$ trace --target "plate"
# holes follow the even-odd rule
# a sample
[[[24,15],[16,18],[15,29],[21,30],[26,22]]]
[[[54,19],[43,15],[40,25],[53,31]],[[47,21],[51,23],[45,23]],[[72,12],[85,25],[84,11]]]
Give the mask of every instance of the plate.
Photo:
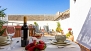
[[[3,46],[11,44],[7,41],[3,41],[5,42],[0,43],[0,46]]]
[[[66,44],[66,42],[55,42],[53,43],[60,44]]]
[[[53,45],[63,46],[70,45],[70,43],[63,44],[51,43]]]
[[[66,46],[71,44],[66,43],[68,44],[56,44],[59,46]]]
[[[63,44],[70,43],[70,40],[66,40],[63,42],[58,42],[54,40],[53,42],[59,44]]]
[[[55,45],[57,44],[52,42],[52,43],[50,44]]]
[[[63,42],[58,42],[54,41],[50,43],[53,45],[63,46],[70,45],[71,44],[69,40],[67,40]]]
[[[70,43],[70,40],[66,40],[63,42]]]

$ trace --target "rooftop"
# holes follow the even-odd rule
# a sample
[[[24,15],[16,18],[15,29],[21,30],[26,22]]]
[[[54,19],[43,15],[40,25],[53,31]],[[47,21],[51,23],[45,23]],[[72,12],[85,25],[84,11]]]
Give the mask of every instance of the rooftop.
[[[58,12],[57,14],[51,15],[8,15],[8,20],[11,21],[23,21],[23,17],[26,16],[29,22],[30,21],[56,21],[60,19],[62,20],[70,17],[70,12],[71,11],[67,10],[63,12]]]

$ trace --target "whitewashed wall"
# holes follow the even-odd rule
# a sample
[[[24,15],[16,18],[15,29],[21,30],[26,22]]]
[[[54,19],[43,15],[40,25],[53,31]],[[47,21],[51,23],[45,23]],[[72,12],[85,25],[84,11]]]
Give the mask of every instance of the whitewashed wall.
[[[88,13],[91,6],[91,0],[76,0],[75,4],[74,1],[75,0],[70,0],[70,18],[71,22],[70,20],[70,25],[73,29],[74,34],[75,38],[75,40],[76,40],[79,34],[83,24],[86,18]]]
[[[59,21],[61,24],[61,26],[65,34],[68,32],[68,28],[71,28],[70,23],[71,19],[70,21],[70,18],[66,18],[68,19],[60,20]]]
[[[37,22],[39,26],[39,27],[43,28],[43,26],[48,24],[49,25],[49,29],[54,29],[55,30],[57,26],[57,22],[59,21],[27,21],[28,25],[33,24],[35,23],[33,22]],[[8,21],[11,22],[23,23],[23,21]],[[8,23],[8,25],[12,25],[12,23]],[[15,23],[13,23],[13,25],[18,25]],[[19,24],[22,26],[24,24]]]
[[[55,32],[57,26],[57,22],[60,22],[61,26],[61,27],[64,31],[65,35],[67,33],[68,29],[68,28],[72,27],[68,25],[70,24],[69,20],[70,21],[69,19],[71,18],[67,18],[67,19],[56,21],[27,21],[28,25],[33,24],[35,23],[33,22],[37,22],[39,25],[39,27],[43,28],[43,26],[48,24],[49,25],[49,29],[54,29]],[[13,23],[14,26],[15,25],[17,25],[19,23],[23,23],[23,21],[8,21],[10,22],[15,22],[17,23]],[[11,23],[8,23],[8,25],[11,25],[13,24]],[[19,24],[21,26],[24,24]]]

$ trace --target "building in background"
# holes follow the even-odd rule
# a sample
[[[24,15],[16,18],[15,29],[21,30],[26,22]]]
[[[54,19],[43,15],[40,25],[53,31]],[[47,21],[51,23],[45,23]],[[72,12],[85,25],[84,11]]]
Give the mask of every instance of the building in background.
[[[72,27],[75,40],[75,42],[80,32],[86,18],[88,14],[89,10],[91,7],[91,0],[70,0],[70,15],[69,22],[69,26]]]
[[[8,20],[11,21],[23,21],[23,17],[26,16],[28,19],[28,21],[54,21],[63,20],[70,17],[70,12],[71,11],[67,10],[63,12],[57,12],[57,14],[53,15],[45,15],[47,14],[39,15],[8,15]]]

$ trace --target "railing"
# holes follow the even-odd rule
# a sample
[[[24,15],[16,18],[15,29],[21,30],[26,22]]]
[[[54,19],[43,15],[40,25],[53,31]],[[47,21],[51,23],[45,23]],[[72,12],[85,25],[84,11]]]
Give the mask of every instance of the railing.
[[[21,26],[15,26],[15,31],[16,29],[14,36],[12,37],[21,37]],[[29,36],[33,36],[35,33],[35,28],[31,28],[29,25]],[[6,30],[3,35],[4,36],[8,35],[6,33]],[[7,26],[3,26],[3,28],[7,28]]]
[[[8,22],[7,24],[9,25],[11,23],[13,26],[14,24],[18,25],[22,24],[23,26],[23,23],[15,22]],[[29,23],[26,24],[29,25]]]

